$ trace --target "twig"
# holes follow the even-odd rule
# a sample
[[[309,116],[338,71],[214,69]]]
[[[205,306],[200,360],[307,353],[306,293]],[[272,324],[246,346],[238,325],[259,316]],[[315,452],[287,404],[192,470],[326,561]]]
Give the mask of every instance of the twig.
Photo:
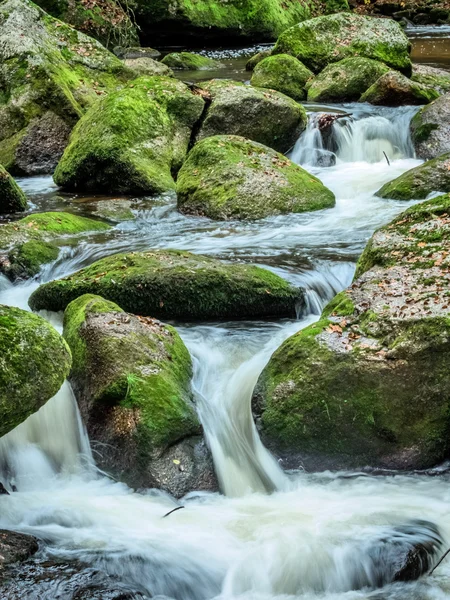
[[[450,553],[450,547],[430,572],[429,575],[431,576],[434,572],[440,565],[444,560]]]
[[[171,514],[177,511],[186,508],[183,506],[179,506],[165,514],[162,518],[166,518],[167,517]]]
[[[388,157],[385,151],[383,151],[383,153],[386,159],[388,165],[390,166],[390,162]]]

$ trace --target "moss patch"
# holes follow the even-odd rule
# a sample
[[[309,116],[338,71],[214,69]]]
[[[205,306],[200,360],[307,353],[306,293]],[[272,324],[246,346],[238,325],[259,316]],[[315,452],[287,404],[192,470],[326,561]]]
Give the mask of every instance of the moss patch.
[[[295,58],[289,55],[275,55],[264,59],[255,66],[253,75],[251,79],[251,84],[257,87],[273,89],[282,93],[298,101],[300,101],[306,98],[306,93],[305,88],[308,81],[314,77],[313,73]]]
[[[8,172],[0,165],[0,213],[13,213],[25,210],[27,206],[26,196]]]

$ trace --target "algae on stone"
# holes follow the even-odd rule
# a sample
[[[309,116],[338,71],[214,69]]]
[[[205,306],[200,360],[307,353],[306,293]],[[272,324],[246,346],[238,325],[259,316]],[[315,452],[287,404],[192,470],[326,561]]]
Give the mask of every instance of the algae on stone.
[[[367,89],[360,98],[360,102],[367,102],[376,105],[391,106],[414,105],[420,105],[427,104],[440,96],[439,92],[432,88],[413,81],[396,71],[390,71],[384,74]]]
[[[276,55],[265,58],[255,66],[253,75],[251,79],[251,85],[256,87],[273,89],[282,93],[298,101],[304,100],[306,96],[305,86],[310,79],[314,78],[314,74],[308,69],[297,59],[289,55]]]
[[[0,163],[0,214],[20,212],[26,209],[27,205],[26,197],[24,193],[11,176]]]

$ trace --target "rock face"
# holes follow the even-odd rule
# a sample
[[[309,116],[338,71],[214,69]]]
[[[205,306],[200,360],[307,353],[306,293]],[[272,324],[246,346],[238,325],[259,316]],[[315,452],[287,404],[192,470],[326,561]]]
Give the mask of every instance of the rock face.
[[[26,196],[8,172],[0,165],[0,214],[3,214],[19,212],[25,210],[27,206]]]
[[[128,312],[164,319],[201,320],[213,319],[295,315],[295,306],[303,300],[302,292],[278,276],[262,268],[242,264],[230,265],[207,257],[176,250],[153,250],[153,251],[119,254],[102,259],[68,277],[42,285],[30,298],[30,306],[35,310],[46,308],[50,310],[62,310],[74,299],[86,293],[93,293],[115,302]]]
[[[179,169],[186,154],[191,135],[191,130],[202,114],[204,103],[201,97],[191,93],[188,87],[179,81],[163,77],[141,77],[124,89],[110,94],[94,105],[79,122],[73,132],[68,146],[54,174],[55,183],[68,190],[113,193],[125,193],[141,195],[161,193],[175,188],[172,173]]]
[[[0,5],[0,92],[3,100],[0,106],[0,161],[12,173],[32,174],[51,171],[67,140],[67,127],[72,127],[87,107],[101,95],[118,86],[133,75],[121,62],[96,41],[50,17],[34,4],[26,0],[8,0]],[[44,149],[42,160],[36,160],[37,150],[31,146],[38,138],[44,140]],[[34,160],[29,159],[30,152]]]
[[[420,105],[427,104],[439,97],[440,94],[434,89],[412,81],[397,71],[390,71],[380,77],[360,98],[360,102],[368,102],[375,105],[393,106],[410,105]]]
[[[445,93],[450,91],[450,72],[445,70],[421,64],[414,64],[411,79],[416,82],[429,87],[433,88],[441,94]]]
[[[375,195],[385,198],[400,200],[424,199],[433,192],[450,192],[450,153],[447,153],[408,171],[394,180],[385,184]]]
[[[209,95],[211,100],[198,135],[199,140],[216,135],[238,135],[266,145],[280,152],[287,152],[295,143],[306,126],[307,118],[304,108],[292,99],[276,91],[257,88],[228,80],[213,80],[202,85],[201,89]]]
[[[253,75],[251,81],[251,85],[257,87],[273,89],[282,93],[298,101],[304,100],[306,96],[305,86],[310,79],[314,77],[313,73],[308,69],[297,59],[289,55],[278,55],[267,57],[255,66]]]
[[[0,530],[0,577],[5,566],[25,560],[37,552],[39,547],[37,539],[35,537],[6,530]]]
[[[51,212],[30,215],[18,221],[0,226],[0,271],[11,279],[32,277],[38,273],[43,265],[57,259],[59,253],[58,238],[64,238],[67,243],[67,237],[89,232],[109,230],[110,226],[102,222],[66,213]]]
[[[353,285],[334,299],[325,309],[320,321],[290,338],[275,352],[259,381],[254,400],[254,409],[266,443],[286,460],[287,465],[314,469],[369,466],[386,468],[413,469],[433,466],[449,456],[449,411],[450,377],[447,366],[450,354],[450,312],[448,300],[450,233],[450,196],[441,196],[409,209],[391,223],[374,234],[360,260]]]
[[[223,63],[198,54],[186,52],[182,52],[178,53],[167,54],[161,62],[165,65],[176,70],[212,70],[219,69],[224,67]]]
[[[331,207],[335,205],[335,196],[319,180],[284,156],[262,145],[237,136],[215,136],[204,140],[195,145],[179,173],[177,184],[178,206],[182,213],[201,215],[216,219],[252,219],[292,212],[301,212]]]
[[[415,149],[418,157],[427,160],[434,158],[450,151],[450,94],[445,94],[428,105],[419,111],[411,121],[411,134]]]
[[[411,62],[409,56],[410,44],[400,25],[393,20],[385,19],[380,19],[345,13],[340,13],[307,20],[288,29],[280,35],[272,54],[290,54],[296,57],[314,72],[321,72],[329,63],[337,62],[345,58],[359,56],[376,60],[384,63],[409,75],[411,71]]]
[[[0,437],[9,432],[35,412],[57,393],[69,372],[71,364],[71,357],[69,349],[63,339],[50,324],[41,317],[17,308],[0,305]]]
[[[389,69],[385,64],[368,58],[358,57],[351,57],[329,65],[313,80],[308,90],[308,101],[313,102],[338,102],[357,101],[363,93]]]
[[[212,461],[201,435],[201,426],[197,418],[190,385],[192,366],[189,353],[175,329],[156,320],[127,314],[117,305],[98,296],[85,295],[70,303],[64,314],[64,335],[72,351],[73,363],[70,379],[92,444],[98,446],[97,465],[133,487],[158,487],[180,497],[195,489],[217,489]]]

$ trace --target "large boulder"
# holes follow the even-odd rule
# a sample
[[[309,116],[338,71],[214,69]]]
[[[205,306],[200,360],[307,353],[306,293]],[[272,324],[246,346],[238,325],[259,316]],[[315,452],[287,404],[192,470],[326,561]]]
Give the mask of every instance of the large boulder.
[[[207,110],[198,135],[199,140],[216,135],[238,135],[266,145],[280,152],[287,152],[295,143],[307,125],[307,118],[305,109],[295,101],[281,93],[271,90],[249,86],[238,82],[227,80],[213,80],[202,85],[201,90],[208,95],[210,104]]]
[[[92,445],[97,448],[96,460],[99,467],[133,487],[161,488],[179,497],[195,489],[215,489],[217,485],[211,459],[201,435],[202,430],[195,409],[190,382],[192,375],[192,362],[188,351],[175,329],[152,318],[137,317],[126,313],[117,305],[98,296],[84,295],[69,303],[64,316],[64,335],[72,352],[73,364],[70,378]]]
[[[0,165],[0,214],[20,212],[26,209],[27,205],[26,197],[24,193],[7,171]]]
[[[329,65],[314,79],[308,89],[308,101],[313,102],[340,102],[357,101],[365,90],[390,69],[385,64],[378,61],[362,57],[350,57]]]
[[[355,282],[326,307],[319,321],[290,338],[275,352],[260,378],[254,398],[254,408],[265,442],[292,467],[304,466],[310,469],[375,467],[399,469],[420,469],[435,465],[450,455],[449,427],[450,423],[450,374],[447,366],[450,356],[450,311],[448,299],[450,255],[449,196],[442,196],[411,208],[374,234],[359,262]]]
[[[329,190],[315,177],[282,155],[267,147],[237,136],[217,136],[207,138],[195,145],[179,173],[177,183],[178,207],[182,213],[201,215],[216,219],[252,219],[261,218],[271,215],[317,210],[334,206],[335,200],[334,194]]]
[[[428,161],[417,167],[406,172],[392,181],[385,184],[376,194],[378,197],[401,200],[424,199],[433,192],[450,192],[450,152]]]
[[[255,66],[253,75],[251,79],[251,85],[257,87],[273,89],[282,93],[298,101],[304,100],[306,96],[305,88],[308,81],[314,77],[313,73],[308,69],[296,58],[289,55],[277,55],[267,57]]]
[[[439,97],[440,94],[435,89],[413,81],[397,71],[389,71],[383,75],[367,89],[360,99],[361,102],[367,102],[376,105],[390,106],[413,105],[420,105],[427,104]]]
[[[52,171],[58,160],[67,141],[68,132],[89,105],[96,101],[98,97],[119,86],[133,75],[120,60],[110,53],[97,41],[52,18],[29,0],[7,0],[0,4],[0,138],[0,161],[11,173],[32,174]],[[41,163],[36,143],[40,144],[42,139],[44,148]],[[34,157],[29,168],[30,154]]]
[[[450,72],[446,70],[422,64],[414,64],[413,66],[411,79],[416,82],[426,86],[434,88],[440,94],[442,94],[450,91]]]
[[[227,264],[211,258],[183,251],[167,250],[152,250],[150,251],[114,255],[100,260],[68,277],[45,284],[33,293],[30,299],[30,306],[35,310],[45,309],[58,311],[64,309],[72,300],[86,293],[93,293],[115,302],[128,312],[162,319],[203,320],[213,319],[295,315],[296,304],[302,302],[302,292],[277,275],[260,267],[240,264]]]
[[[165,56],[161,62],[168,67],[175,70],[214,70],[224,68],[224,64],[211,58],[198,54],[187,52],[179,52],[175,53],[171,53]]]
[[[280,35],[273,51],[274,54],[286,53],[296,57],[314,72],[321,72],[329,63],[337,62],[345,58],[359,56],[380,61],[409,75],[412,67],[409,55],[410,43],[400,25],[393,20],[381,19],[346,13],[340,13],[307,20],[288,29]]]
[[[38,551],[39,547],[37,539],[32,536],[7,530],[0,530],[0,580],[3,579],[2,573],[8,565],[23,561],[27,559]]]
[[[51,325],[41,317],[17,308],[0,305],[0,438],[25,420],[58,392],[69,372],[71,364],[71,355],[66,343]]]
[[[79,122],[72,133],[70,142],[54,174],[54,181],[66,190],[144,195],[161,193],[175,188],[173,174],[181,165],[187,152],[193,127],[203,113],[204,101],[199,95],[195,95],[181,82],[167,77],[141,77],[121,90],[110,94],[95,104]]]
[[[38,273],[43,265],[56,260],[59,254],[59,244],[70,243],[70,237],[91,232],[99,232],[109,230],[110,226],[103,222],[67,213],[48,212],[30,215],[18,221],[0,226],[0,271],[11,279],[32,277]]]
[[[411,134],[417,156],[426,160],[434,158],[450,151],[450,94],[445,94],[435,100],[420,110],[411,121]]]

